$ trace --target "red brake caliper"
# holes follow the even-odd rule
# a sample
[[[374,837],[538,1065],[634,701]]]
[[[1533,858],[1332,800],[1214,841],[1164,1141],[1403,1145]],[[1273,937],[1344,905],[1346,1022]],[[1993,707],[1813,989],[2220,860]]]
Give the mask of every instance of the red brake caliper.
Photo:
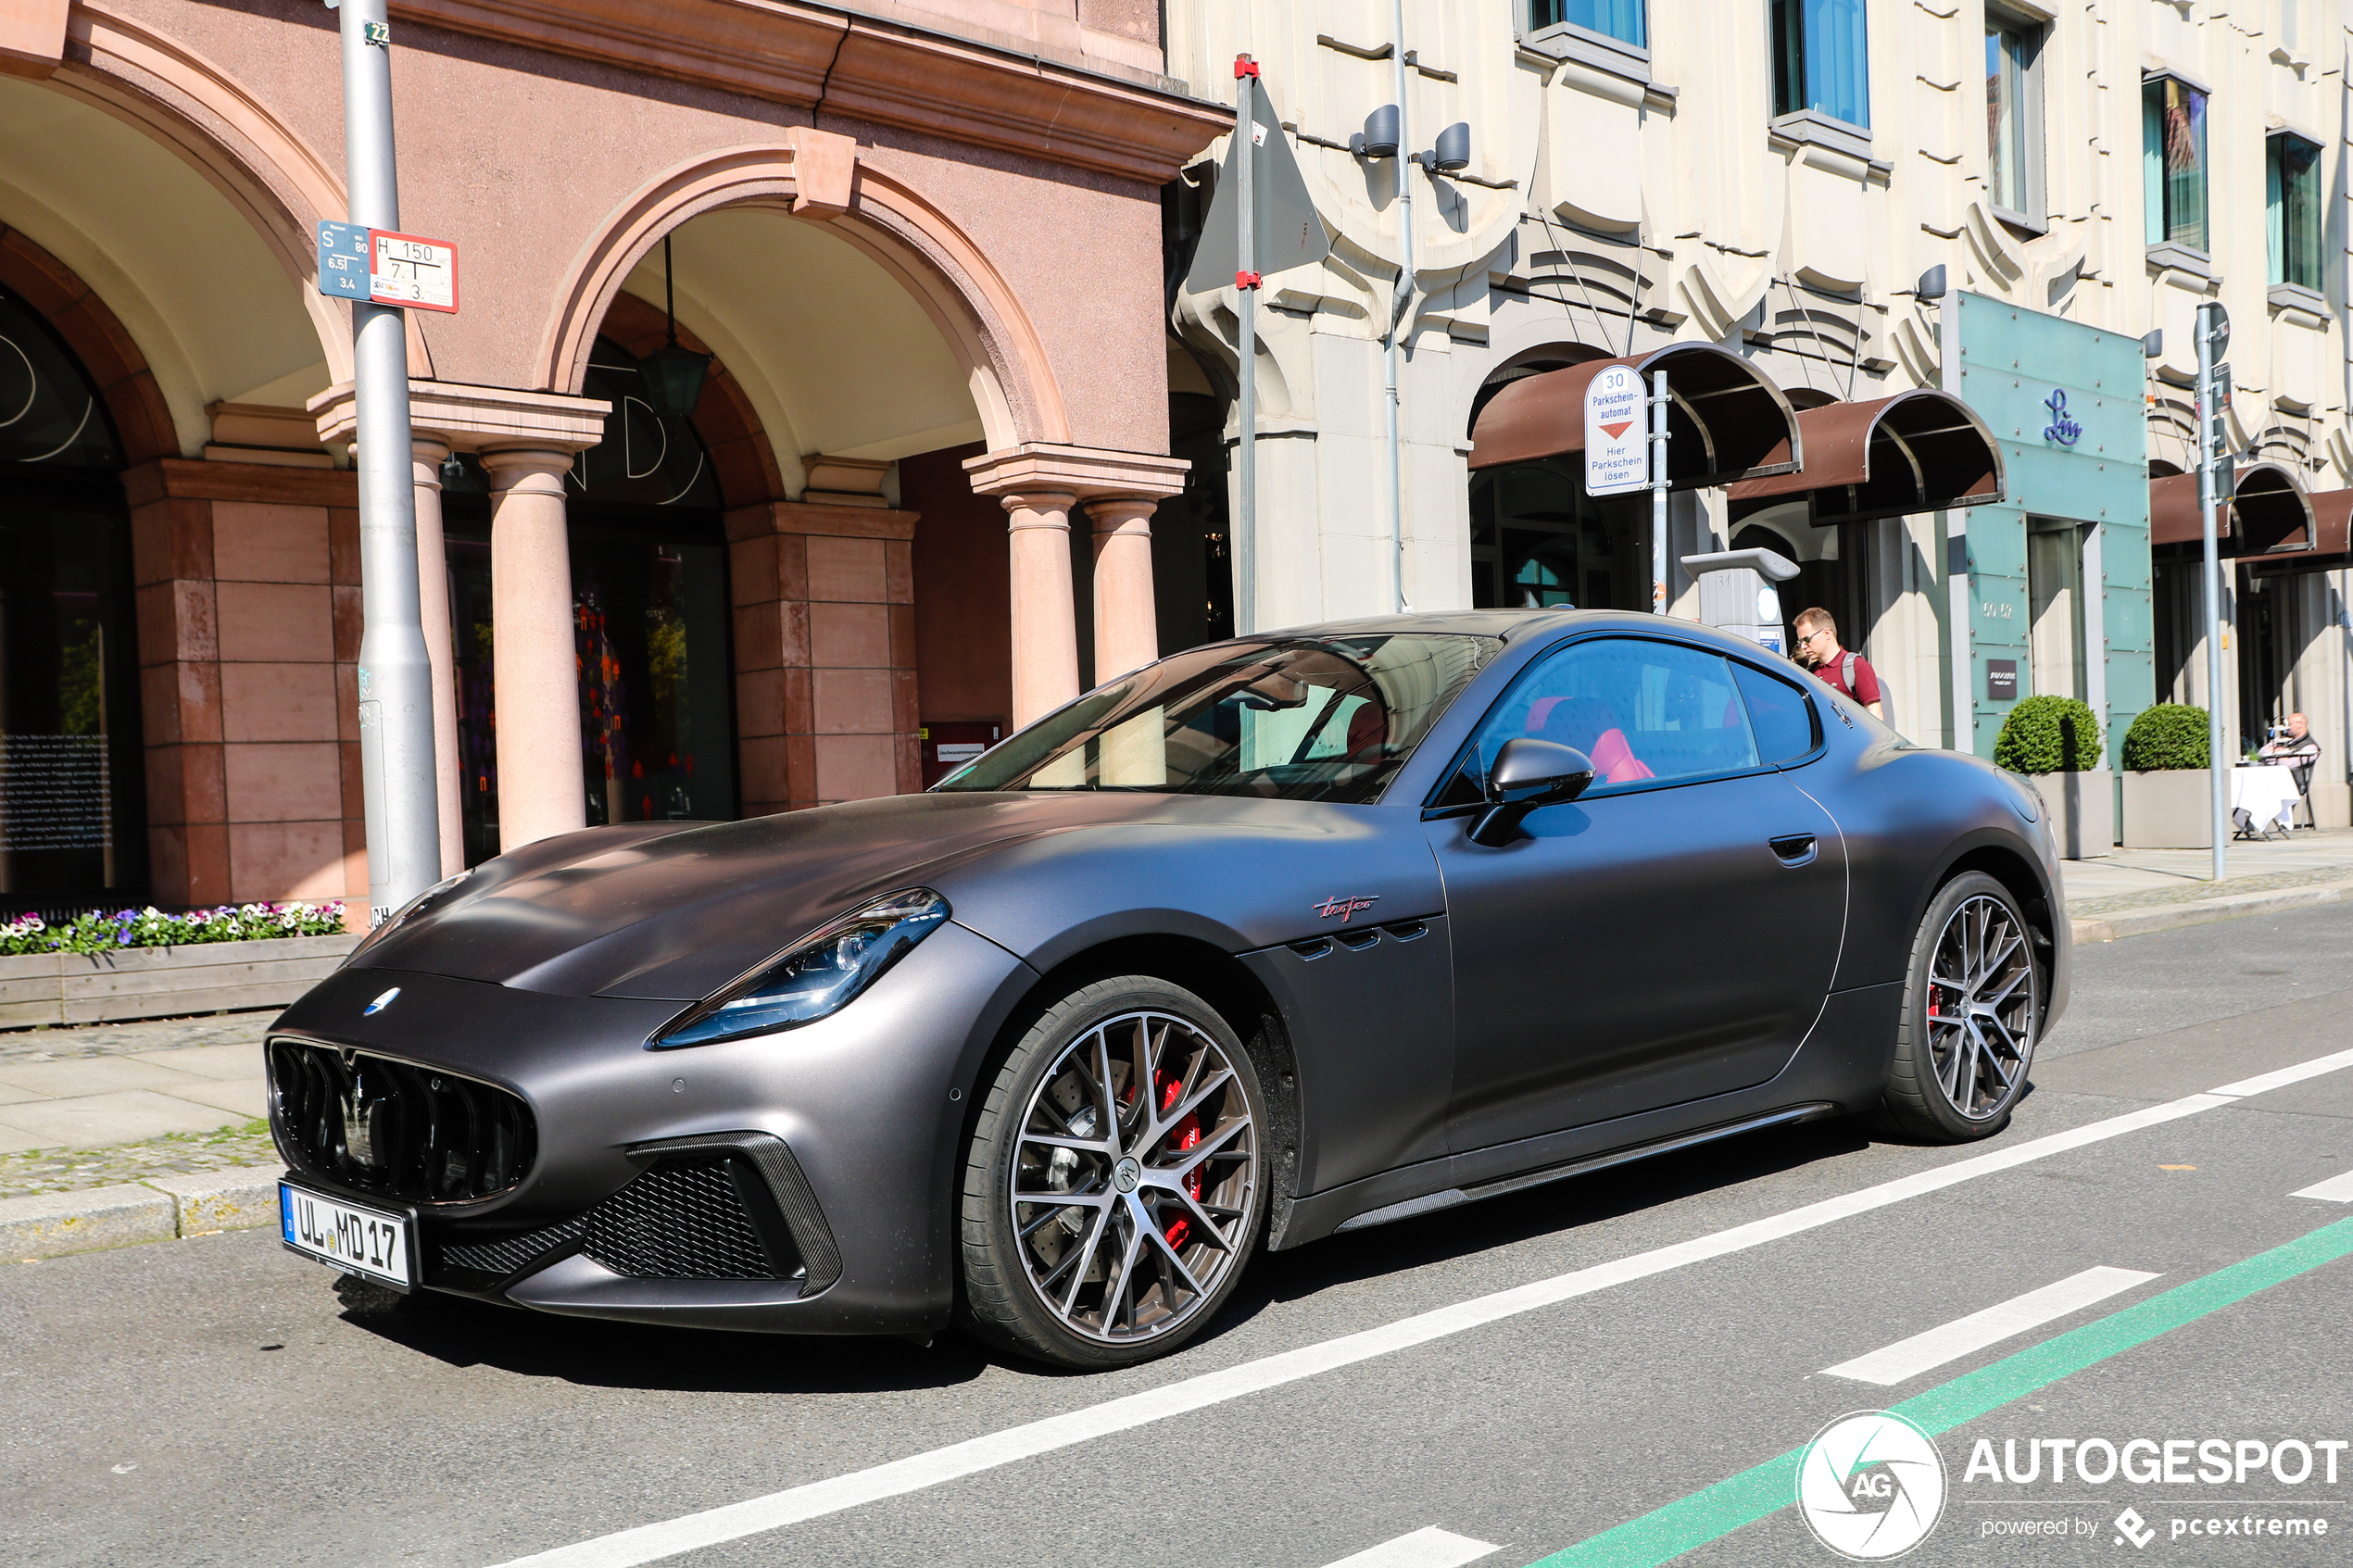
[[[1198,1113],[1189,1112],[1171,1131],[1170,1135],[1175,1151],[1180,1152],[1193,1148],[1201,1142],[1202,1134]],[[1159,1073],[1160,1110],[1164,1114],[1176,1104],[1184,1089],[1181,1081],[1167,1073]],[[1189,1233],[1189,1221],[1181,1215],[1170,1223],[1164,1234],[1171,1249],[1182,1248]],[[1197,1202],[1202,1196],[1202,1180],[1201,1172],[1197,1167],[1186,1179],[1186,1190]]]

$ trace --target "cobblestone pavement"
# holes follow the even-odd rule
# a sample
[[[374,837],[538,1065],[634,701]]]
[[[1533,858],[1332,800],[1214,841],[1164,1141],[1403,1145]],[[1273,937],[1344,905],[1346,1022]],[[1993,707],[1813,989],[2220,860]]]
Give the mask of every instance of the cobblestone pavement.
[[[2069,917],[2080,919],[2145,908],[2186,904],[2213,898],[2353,880],[2353,866],[2338,865],[2248,876],[2232,876],[2221,882],[2194,881],[2127,894],[2068,902]]]
[[[14,1063],[120,1055],[221,1044],[258,1043],[279,1010],[268,1009],[189,1018],[0,1032],[0,1062]]]
[[[0,1156],[0,1198],[18,1198],[133,1182],[151,1177],[195,1173],[269,1162],[277,1159],[265,1121],[256,1121],[208,1134],[173,1135],[143,1142],[77,1150],[43,1150]]]

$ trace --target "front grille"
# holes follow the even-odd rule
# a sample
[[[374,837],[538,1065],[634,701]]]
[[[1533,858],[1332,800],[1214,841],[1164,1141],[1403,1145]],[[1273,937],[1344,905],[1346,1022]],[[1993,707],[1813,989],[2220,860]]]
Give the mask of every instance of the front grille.
[[[589,1211],[583,1254],[617,1273],[636,1277],[688,1279],[771,1279],[789,1276],[792,1269],[773,1260],[746,1205],[733,1157],[718,1156],[672,1160],[648,1170]]]
[[[535,1156],[535,1127],[530,1110],[520,1098],[487,1084],[375,1056],[279,1037],[270,1042],[269,1060],[274,1117],[282,1145],[296,1166],[356,1190],[409,1202],[458,1202],[488,1198],[517,1186]]]

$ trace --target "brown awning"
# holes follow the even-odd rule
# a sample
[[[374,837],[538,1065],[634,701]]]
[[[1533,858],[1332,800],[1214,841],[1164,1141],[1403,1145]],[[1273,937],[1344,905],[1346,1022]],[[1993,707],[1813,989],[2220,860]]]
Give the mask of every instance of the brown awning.
[[[2266,577],[2339,569],[2353,565],[2353,489],[2341,489],[2308,495],[2307,499],[2311,516],[2309,547],[2268,552],[2246,562],[2254,575]]]
[[[2314,539],[2312,505],[2293,470],[2276,462],[2258,462],[2239,469],[2233,501],[2217,508],[2217,533],[2221,556],[2264,556],[2275,550],[2310,550]],[[2203,539],[2197,507],[2198,476],[2194,472],[2150,480],[2150,537],[2152,546],[2197,544]]]
[[[1836,403],[1799,411],[1805,463],[1800,471],[1733,483],[1729,492],[1735,517],[1770,503],[1806,497],[1812,522],[1819,527],[1999,501],[2005,494],[2005,473],[1998,445],[1976,412],[1957,397],[1939,390],[1919,389],[1871,401]]]
[[[1594,376],[1609,365],[1631,367],[1647,379],[1655,370],[1667,372],[1670,395],[1668,464],[1671,489],[1692,489],[1793,470],[1803,456],[1795,413],[1781,392],[1746,359],[1714,344],[1680,342],[1641,357],[1597,360],[1526,377],[1504,385],[1482,408],[1475,423],[1469,468],[1480,470],[1579,453],[1584,449],[1584,393]]]

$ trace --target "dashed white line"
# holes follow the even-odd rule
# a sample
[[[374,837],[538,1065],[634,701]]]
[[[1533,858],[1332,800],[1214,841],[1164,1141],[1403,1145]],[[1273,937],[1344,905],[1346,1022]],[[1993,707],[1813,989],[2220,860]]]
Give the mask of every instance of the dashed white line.
[[[1327,1341],[1277,1354],[859,1471],[513,1560],[500,1568],[629,1568],[905,1494],[1330,1372],[1602,1290],[1747,1249],[1966,1182],[2236,1102],[2242,1098],[2353,1065],[2353,1049],[2227,1086],[2037,1138],[1684,1242],[1498,1292]]]
[[[1822,1374],[1891,1386],[1991,1345],[2023,1333],[2159,1276],[2156,1273],[2102,1266],[2085,1271],[1825,1370]]]
[[[2337,1202],[2353,1202],[2353,1172],[2349,1172],[2292,1193],[2291,1197]]]
[[[1428,1526],[1328,1564],[1327,1568],[1459,1568],[1502,1549],[1498,1546],[1456,1535],[1436,1526]]]

